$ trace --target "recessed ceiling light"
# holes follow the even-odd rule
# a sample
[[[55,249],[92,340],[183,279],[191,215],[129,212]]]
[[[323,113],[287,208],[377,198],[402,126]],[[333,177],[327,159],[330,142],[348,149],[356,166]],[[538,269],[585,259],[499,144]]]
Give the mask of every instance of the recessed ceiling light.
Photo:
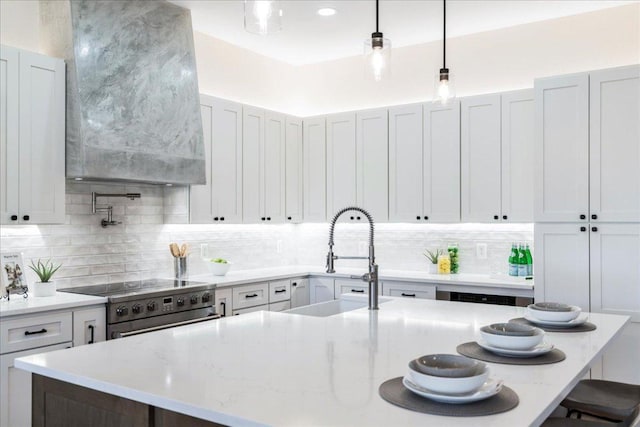
[[[336,9],[328,7],[324,7],[326,8],[321,8],[317,10],[318,15],[323,16],[332,16],[336,14]]]

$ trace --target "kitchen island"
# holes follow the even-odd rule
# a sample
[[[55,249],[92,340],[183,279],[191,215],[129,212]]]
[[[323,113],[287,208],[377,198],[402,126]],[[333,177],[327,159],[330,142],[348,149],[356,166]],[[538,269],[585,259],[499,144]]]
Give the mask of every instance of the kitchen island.
[[[429,353],[455,353],[456,345],[475,339],[480,326],[522,316],[524,308],[427,300],[410,300],[385,297],[378,311],[359,309],[324,318],[263,311],[201,324],[185,326],[16,360],[16,367],[36,373],[34,385],[38,394],[38,381],[56,380],[102,393],[121,402],[120,408],[141,404],[225,425],[322,426],[461,425],[514,426],[539,425],[588,370],[590,365],[628,321],[628,317],[591,313],[588,319],[599,327],[595,331],[579,333],[548,333],[546,339],[567,354],[564,361],[550,365],[528,366],[489,364],[492,376],[501,379],[519,395],[520,403],[515,409],[501,414],[474,418],[460,418],[426,415],[399,408],[384,401],[378,394],[378,386],[388,379],[406,374],[408,360]],[[42,394],[34,396],[34,422],[46,412],[48,395]],[[49,411],[61,417],[62,406],[49,404]]]

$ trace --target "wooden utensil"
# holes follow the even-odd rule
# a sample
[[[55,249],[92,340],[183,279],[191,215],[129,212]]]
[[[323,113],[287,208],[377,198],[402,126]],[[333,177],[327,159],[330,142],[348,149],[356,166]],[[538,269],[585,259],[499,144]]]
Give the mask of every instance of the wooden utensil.
[[[173,257],[180,257],[180,250],[177,244],[175,243],[170,243],[169,248],[170,246],[170,251]]]
[[[188,244],[184,243],[181,245],[180,252],[180,257],[185,257],[187,254],[188,248],[189,248]]]

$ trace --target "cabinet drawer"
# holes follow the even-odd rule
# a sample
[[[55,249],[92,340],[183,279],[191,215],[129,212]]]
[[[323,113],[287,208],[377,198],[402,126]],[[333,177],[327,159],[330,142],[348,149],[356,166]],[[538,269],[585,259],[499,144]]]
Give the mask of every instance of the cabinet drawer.
[[[233,308],[234,310],[246,308],[269,303],[269,285],[266,283],[259,283],[237,287],[233,288]]]
[[[275,303],[270,303],[269,306],[269,311],[279,312],[283,311],[288,310],[291,308],[291,303],[288,299],[287,301],[283,301]]]
[[[338,299],[341,294],[347,293],[368,295],[369,291],[369,287],[368,283],[360,280],[343,280],[335,279],[335,290],[334,294]],[[378,294],[381,295],[382,288],[380,285],[378,289]]]
[[[259,311],[268,311],[269,309],[269,305],[267,304],[257,306],[243,309],[235,310],[233,310],[233,315],[235,316],[248,313]]]
[[[290,280],[282,280],[284,281],[269,282],[269,302],[271,303],[289,300],[291,295],[290,288]]]
[[[0,328],[0,351],[2,354],[39,347],[51,345],[69,341],[72,341],[72,312],[50,314],[20,317],[2,321]]]
[[[414,284],[399,282],[387,282],[385,281],[382,286],[383,290],[383,295],[387,296],[426,299],[435,299],[436,295],[436,289],[435,285],[427,284],[419,285],[421,284]]]

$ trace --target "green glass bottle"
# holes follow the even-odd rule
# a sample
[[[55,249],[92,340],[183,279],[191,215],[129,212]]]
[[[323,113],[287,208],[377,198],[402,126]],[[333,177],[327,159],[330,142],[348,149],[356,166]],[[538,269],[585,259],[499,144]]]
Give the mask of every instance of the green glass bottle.
[[[527,276],[533,276],[533,261],[531,252],[529,246],[529,244],[526,244],[525,249],[525,255],[527,264]]]
[[[450,273],[453,274],[457,274],[459,271],[459,262],[458,253],[459,249],[457,243],[453,243],[448,245],[448,251],[450,258],[451,265],[450,268]]]
[[[508,259],[509,265],[509,275],[512,276],[518,276],[518,263],[517,265],[518,253],[516,243],[512,243],[511,251]]]
[[[517,261],[518,271],[518,276],[523,276],[521,277],[527,276],[527,265],[525,249],[523,244],[519,244],[518,249],[518,257]]]

